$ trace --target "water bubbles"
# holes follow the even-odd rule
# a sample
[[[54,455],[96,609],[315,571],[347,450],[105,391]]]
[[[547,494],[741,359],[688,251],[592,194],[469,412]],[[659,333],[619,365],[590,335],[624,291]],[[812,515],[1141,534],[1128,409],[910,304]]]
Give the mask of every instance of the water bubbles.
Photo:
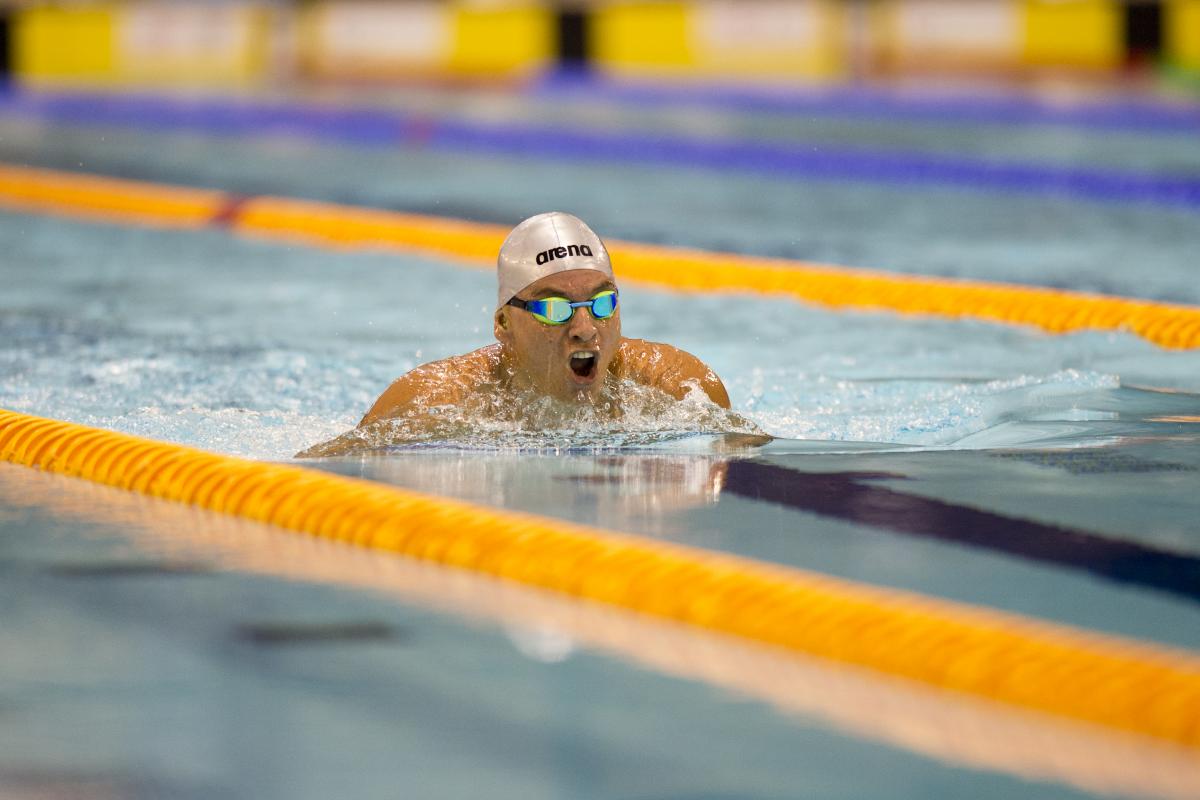
[[[543,453],[605,451],[660,444],[697,435],[738,433],[761,437],[762,431],[749,419],[715,405],[697,384],[679,401],[659,390],[623,380],[592,401],[566,402],[532,392],[479,391],[460,404],[424,407],[399,417],[376,421],[305,450],[300,457],[324,457],[401,448],[451,448],[477,450],[514,450]]]

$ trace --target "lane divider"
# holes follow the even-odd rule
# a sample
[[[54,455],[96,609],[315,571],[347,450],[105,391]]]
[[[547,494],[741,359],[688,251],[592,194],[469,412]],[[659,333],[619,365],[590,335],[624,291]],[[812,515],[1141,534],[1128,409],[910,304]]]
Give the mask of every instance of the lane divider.
[[[875,587],[801,570],[520,513],[500,511],[291,466],[254,462],[0,409],[0,459],[330,539],[401,554],[729,634],[935,686],[1200,748],[1200,655],[900,591]]]
[[[795,180],[870,182],[885,185],[947,187],[969,191],[1017,193],[1105,202],[1126,202],[1189,209],[1200,208],[1200,181],[1193,176],[1080,164],[1057,164],[1034,160],[997,160],[962,154],[864,146],[838,146],[825,141],[766,141],[742,137],[709,138],[655,131],[586,129],[560,124],[471,120],[371,107],[342,108],[308,103],[94,93],[0,92],[0,114],[76,126],[119,126],[142,131],[190,131],[222,136],[282,135],[360,147],[416,146],[444,151],[624,165],[644,164]],[[1136,118],[1131,106],[1125,118]]]
[[[453,614],[471,623],[486,619],[507,628],[548,629],[579,643],[665,675],[708,684],[768,704],[787,716],[801,715],[861,738],[963,767],[1004,772],[1031,781],[1057,781],[1091,793],[1168,800],[1196,800],[1200,795],[1200,761],[1194,749],[903,680],[696,627],[638,614],[610,605],[583,601],[474,573],[292,533],[254,523],[62,476],[49,477],[0,462],[0,506],[113,528],[144,552],[169,555],[168,565],[182,563],[303,582],[362,589]]]
[[[197,228],[208,226],[227,202],[228,194],[220,191],[125,180],[68,172],[0,165],[0,203],[13,207],[37,211],[170,227]]]
[[[1016,126],[1055,125],[1086,131],[1124,131],[1192,135],[1200,131],[1200,104],[1150,99],[1110,98],[1080,100],[1067,104],[1021,93],[995,94],[944,92],[934,95],[903,90],[832,86],[786,90],[726,84],[629,80],[568,70],[546,73],[529,87],[531,97],[559,101],[620,103],[625,106],[659,108],[699,107],[737,113],[754,113],[807,118],[861,119],[894,124],[898,121]]]
[[[1168,349],[1200,348],[1200,307],[1009,284],[912,275],[610,240],[610,249],[620,278],[683,292],[743,292],[782,296],[834,308],[873,310],[1034,326],[1052,334],[1091,330],[1128,331]],[[423,252],[490,269],[508,227],[314,201],[264,196],[246,197],[220,192],[0,164],[0,204],[34,211],[134,223],[192,228],[208,225],[227,226],[245,234],[302,241],[320,246],[388,248]]]

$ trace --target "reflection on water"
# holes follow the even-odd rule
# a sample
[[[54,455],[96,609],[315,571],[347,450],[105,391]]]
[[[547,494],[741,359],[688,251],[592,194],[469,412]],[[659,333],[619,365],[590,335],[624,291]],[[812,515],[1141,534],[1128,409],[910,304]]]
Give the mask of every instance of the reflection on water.
[[[779,455],[767,447],[732,447],[721,437],[691,439],[692,445],[707,444],[710,451],[536,454],[422,449],[395,452],[391,458],[374,457],[324,462],[322,467],[423,492],[509,509],[526,509],[619,530],[635,528],[688,539],[688,518],[676,513],[715,505],[725,496],[791,509],[805,515],[913,539],[941,541],[1078,573],[1108,582],[1153,591],[1188,602],[1200,602],[1200,556],[1195,551],[1089,530],[1086,524],[1052,524],[1022,510],[997,511],[975,502],[927,497],[928,487],[909,461],[897,460],[885,471],[846,469],[852,454],[833,460],[794,453]],[[1132,475],[1171,474],[1184,481],[1200,469],[1195,464],[1145,460],[1114,446],[1059,450],[1004,450],[974,468],[991,470],[992,480],[1001,486],[1008,474],[1026,464],[1066,472],[1097,486]],[[1052,473],[1041,481],[1063,481]],[[1121,496],[1112,493],[1112,503],[1121,504]]]
[[[427,493],[457,498],[502,508],[532,508],[561,497],[561,512],[577,519],[596,520],[598,524],[625,527],[625,520],[710,505],[718,501],[728,472],[730,456],[710,452],[676,455],[663,453],[590,455],[578,454],[547,455],[516,452],[481,453],[426,449],[398,452],[389,458],[367,458],[323,463],[322,467],[344,474],[365,475],[375,480]]]

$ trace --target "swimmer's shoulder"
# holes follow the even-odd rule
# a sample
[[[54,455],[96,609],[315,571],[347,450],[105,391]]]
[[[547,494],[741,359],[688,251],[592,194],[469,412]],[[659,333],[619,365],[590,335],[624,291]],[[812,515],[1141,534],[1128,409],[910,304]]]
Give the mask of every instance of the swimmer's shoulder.
[[[679,399],[685,397],[692,381],[697,382],[713,402],[727,410],[730,406],[728,394],[722,382],[713,370],[693,354],[668,344],[637,339],[623,338],[618,349],[618,376],[658,388]]]
[[[431,362],[417,367],[398,378],[385,390],[360,422],[360,426],[379,420],[400,415],[418,406],[434,406],[458,403],[481,386],[495,380],[500,358],[500,345],[496,343],[467,353]]]

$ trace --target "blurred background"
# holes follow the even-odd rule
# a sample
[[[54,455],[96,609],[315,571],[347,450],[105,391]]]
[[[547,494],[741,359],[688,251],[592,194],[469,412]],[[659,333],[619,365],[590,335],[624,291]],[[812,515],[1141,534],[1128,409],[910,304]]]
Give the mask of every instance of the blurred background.
[[[1195,88],[1200,71],[1200,0],[577,0],[557,3],[510,0],[310,0],[306,2],[6,2],[0,12],[0,65],[20,83],[175,84],[248,88],[326,80],[389,81],[428,78],[469,81],[521,81],[559,66],[621,77],[690,78],[787,83],[834,80],[893,80],[916,76],[954,79],[984,77],[1034,81],[1051,77],[1157,80]]]

